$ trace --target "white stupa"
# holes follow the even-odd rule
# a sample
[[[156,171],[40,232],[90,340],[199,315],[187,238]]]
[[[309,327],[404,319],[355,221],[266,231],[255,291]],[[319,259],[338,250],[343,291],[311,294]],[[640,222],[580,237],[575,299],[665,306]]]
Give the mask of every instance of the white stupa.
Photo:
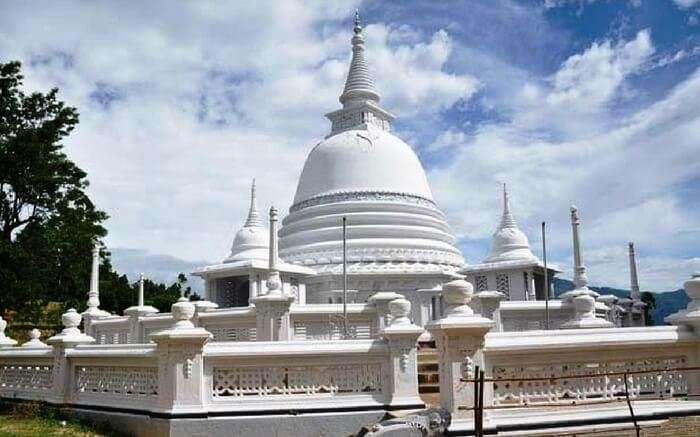
[[[511,211],[509,198],[509,194],[504,183],[503,188],[503,209],[500,223],[493,235],[490,252],[488,256],[480,263],[464,267],[461,271],[474,286],[477,292],[492,290],[498,291],[505,295],[508,300],[531,300],[544,299],[544,263],[532,252],[528,238],[518,225]],[[551,278],[560,271],[557,267],[550,264],[547,269]]]
[[[319,283],[316,288],[307,283],[308,297],[312,296],[311,290],[333,289],[340,286],[336,276],[342,273],[342,218],[347,217],[347,251],[348,271],[352,276],[351,287],[368,291],[377,291],[382,289],[407,290],[436,286],[463,265],[463,259],[444,216],[434,200],[421,162],[410,146],[390,132],[393,116],[379,105],[380,97],[374,86],[364,55],[364,39],[359,21],[356,16],[352,46],[352,59],[344,89],[340,98],[343,108],[325,115],[331,122],[331,133],[311,150],[304,165],[292,205],[280,232],[280,255],[286,262],[312,267],[318,275],[310,280]],[[433,275],[433,280],[418,280],[405,274]],[[387,275],[403,275],[400,281],[392,280]]]
[[[539,262],[538,258],[532,253],[529,241],[524,232],[519,228],[515,219],[510,210],[509,195],[504,183],[503,192],[503,211],[501,221],[499,226],[493,235],[491,249],[489,256],[482,262],[487,263],[492,263],[508,261],[532,261]]]
[[[236,234],[234,238],[229,256],[223,262],[228,263],[252,259],[263,260],[267,260],[269,245],[269,232],[260,218],[257,207],[255,179],[253,179],[251,190],[250,203],[248,215],[244,225]]]

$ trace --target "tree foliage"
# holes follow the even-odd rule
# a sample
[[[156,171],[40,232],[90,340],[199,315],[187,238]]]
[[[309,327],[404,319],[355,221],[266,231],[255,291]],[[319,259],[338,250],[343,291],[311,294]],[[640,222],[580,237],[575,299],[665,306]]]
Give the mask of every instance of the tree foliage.
[[[0,314],[9,308],[31,314],[41,310],[47,302],[57,301],[76,306],[82,300],[89,278],[90,250],[96,240],[107,234],[102,224],[108,216],[96,208],[86,193],[88,183],[85,172],[72,162],[63,151],[63,141],[78,124],[78,111],[58,100],[58,90],[54,88],[47,93],[34,92],[28,95],[22,90],[21,64],[17,62],[0,64],[0,288]]]

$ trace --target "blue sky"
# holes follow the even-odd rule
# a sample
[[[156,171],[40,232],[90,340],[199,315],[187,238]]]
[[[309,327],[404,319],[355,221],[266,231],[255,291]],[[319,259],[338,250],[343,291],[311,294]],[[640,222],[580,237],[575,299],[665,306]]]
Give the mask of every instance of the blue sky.
[[[551,256],[570,276],[569,204],[578,204],[583,221],[584,257],[593,285],[627,286],[626,241],[636,241],[643,289],[675,290],[700,263],[700,0],[394,1],[300,2],[287,0],[236,3],[202,2],[127,4],[119,2],[4,2],[0,19],[0,59],[24,61],[27,88],[44,90],[58,85],[63,99],[80,110],[81,124],[65,145],[70,156],[89,173],[91,197],[110,214],[108,244],[117,268],[133,278],[140,270],[157,279],[172,279],[180,270],[224,259],[234,233],[244,220],[250,179],[257,177],[261,205],[288,209],[305,155],[329,130],[323,114],[337,108],[350,54],[351,16],[357,6],[364,17],[368,56],[384,106],[399,117],[394,130],[416,149],[426,168],[433,192],[446,214],[468,262],[477,262],[488,253],[489,239],[500,216],[499,183],[509,183],[515,216],[538,249],[540,221],[548,221]]]

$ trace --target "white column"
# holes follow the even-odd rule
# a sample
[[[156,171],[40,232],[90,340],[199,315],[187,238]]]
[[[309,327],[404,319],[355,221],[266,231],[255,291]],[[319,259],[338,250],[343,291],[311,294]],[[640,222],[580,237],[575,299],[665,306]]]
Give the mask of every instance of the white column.
[[[573,205],[570,210],[573,240],[574,276],[573,281],[576,289],[564,293],[561,297],[570,308],[573,307],[573,312],[572,317],[569,321],[562,325],[562,328],[568,328],[572,329],[583,328],[596,328],[611,327],[614,325],[606,320],[596,317],[595,307],[596,299],[599,295],[594,291],[589,289],[587,286],[588,281],[583,260],[579,232],[580,221],[577,208]]]
[[[100,302],[99,299],[99,267],[100,263],[99,254],[100,249],[99,247],[99,243],[96,242],[92,250],[92,263],[90,283],[90,289],[88,293],[87,309],[84,314],[93,317],[110,315],[108,313],[99,309]],[[89,317],[85,320],[89,323]]]
[[[267,292],[250,300],[256,305],[256,337],[258,341],[288,341],[291,337],[291,332],[289,310],[294,297],[284,292],[279,272],[277,270],[278,255],[277,248],[277,210],[271,206],[270,211],[270,232],[269,263],[267,285]]]
[[[139,281],[138,302],[138,306],[142,307],[143,305],[144,307],[144,283],[145,279],[143,273],[141,273],[140,276]]]
[[[629,254],[630,276],[630,282],[631,292],[630,297],[634,300],[641,300],[640,289],[638,281],[636,262],[635,255],[634,243],[629,241]]]
[[[576,289],[582,289],[587,288],[588,278],[587,280],[586,269],[583,263],[579,232],[580,221],[577,208],[573,205],[570,210],[571,212],[571,220],[573,240],[574,275],[573,281]]]

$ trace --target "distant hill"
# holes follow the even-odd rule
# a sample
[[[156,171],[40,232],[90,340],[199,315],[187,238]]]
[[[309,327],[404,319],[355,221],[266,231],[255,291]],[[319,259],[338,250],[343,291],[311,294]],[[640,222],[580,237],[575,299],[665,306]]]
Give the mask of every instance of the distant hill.
[[[652,316],[655,325],[664,325],[664,318],[669,315],[678,311],[686,307],[689,300],[683,289],[673,291],[653,293],[655,300],[655,310]],[[554,295],[557,297],[563,293],[574,288],[573,282],[565,279],[554,278],[553,285]],[[607,287],[597,287],[591,286],[590,288],[601,294],[611,294],[620,297],[629,297],[630,290],[619,289]]]

